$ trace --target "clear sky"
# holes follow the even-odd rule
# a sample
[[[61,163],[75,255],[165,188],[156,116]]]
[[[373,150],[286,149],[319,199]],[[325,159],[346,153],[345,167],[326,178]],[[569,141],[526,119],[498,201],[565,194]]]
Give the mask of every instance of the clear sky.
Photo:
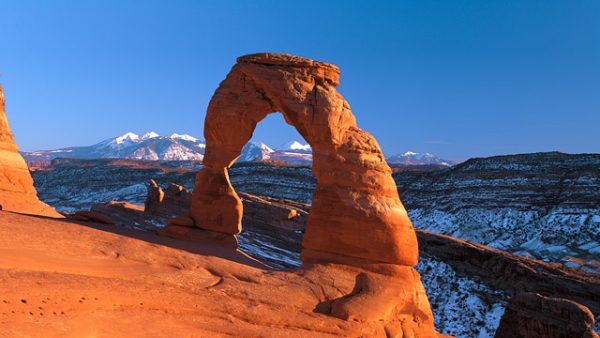
[[[571,0],[509,1],[220,1],[8,1],[0,0],[0,82],[4,85],[8,116],[21,149],[31,150],[90,144],[130,131],[141,133],[152,130],[162,134],[187,133],[201,138],[206,106],[217,86],[240,55],[263,51],[286,52],[336,64],[342,69],[340,90],[352,106],[360,127],[372,133],[387,154],[406,151],[431,152],[448,159],[537,151],[600,152],[600,1]],[[276,146],[299,136],[279,118],[268,118],[259,126],[254,139]]]

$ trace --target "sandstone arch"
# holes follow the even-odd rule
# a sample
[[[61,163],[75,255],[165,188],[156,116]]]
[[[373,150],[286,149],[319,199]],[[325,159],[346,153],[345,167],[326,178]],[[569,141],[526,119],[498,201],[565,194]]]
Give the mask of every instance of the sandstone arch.
[[[242,205],[230,182],[227,171],[240,154],[242,148],[249,140],[258,122],[270,113],[281,112],[287,123],[295,127],[313,149],[313,170],[317,183],[303,243],[302,259],[304,263],[328,261],[354,265],[393,265],[412,266],[417,263],[418,255],[417,241],[413,227],[400,200],[391,172],[375,139],[368,133],[358,128],[355,118],[348,103],[336,89],[339,82],[339,68],[330,64],[285,54],[262,53],[240,57],[211,99],[206,116],[204,134],[206,139],[205,168],[198,173],[189,216],[193,219],[196,227],[218,233],[234,235],[241,231]]]
[[[5,111],[5,100],[1,85],[0,88],[0,210],[5,210],[31,214],[35,214],[56,217],[63,217],[53,209],[39,200],[33,184],[33,181],[26,163],[18,151],[18,147],[14,140],[13,135],[9,126]]]

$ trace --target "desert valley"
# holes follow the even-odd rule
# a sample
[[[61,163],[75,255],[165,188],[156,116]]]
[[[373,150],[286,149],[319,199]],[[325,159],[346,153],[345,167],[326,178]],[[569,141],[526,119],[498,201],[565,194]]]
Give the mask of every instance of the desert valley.
[[[3,289],[0,321],[8,336],[301,336],[359,336],[430,337],[446,335],[461,337],[595,337],[594,321],[600,312],[600,208],[600,154],[539,153],[471,159],[455,165],[431,155],[424,156],[408,152],[385,159],[374,140],[355,126],[349,106],[336,91],[338,69],[332,65],[283,54],[257,54],[240,58],[209,104],[204,143],[188,135],[126,134],[91,147],[18,153],[2,108],[2,192],[0,204]],[[291,141],[287,149],[274,150],[263,144],[247,143],[257,122],[269,111],[281,111],[311,145]],[[323,123],[305,119],[307,113]],[[288,82],[297,89],[289,92]],[[33,171],[29,174],[24,157]]]
[[[358,337],[363,338],[600,338],[600,23],[600,1],[553,1],[253,0],[101,1],[0,1],[0,334],[0,338]]]

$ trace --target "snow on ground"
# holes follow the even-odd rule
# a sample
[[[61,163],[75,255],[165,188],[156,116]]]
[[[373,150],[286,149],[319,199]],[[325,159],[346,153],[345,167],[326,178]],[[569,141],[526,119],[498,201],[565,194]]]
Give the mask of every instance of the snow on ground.
[[[244,231],[238,235],[238,238],[240,249],[252,256],[265,261],[269,263],[272,267],[281,269],[291,267],[289,266],[297,267],[301,265],[300,257],[300,253],[296,252],[272,245],[267,238],[261,238],[260,234],[248,231]]]
[[[558,262],[573,265],[570,257],[576,257],[582,259],[585,264],[579,267],[596,273],[595,263],[600,259],[600,209],[576,209],[556,208],[548,211],[532,208],[528,210],[521,210],[514,208],[497,208],[493,209],[472,207],[449,212],[434,208],[430,209],[415,208],[407,211],[415,227],[426,230],[472,241],[510,252],[550,262]]]
[[[445,334],[468,338],[476,337],[481,338],[493,337],[507,302],[507,296],[501,292],[491,290],[482,283],[476,280],[457,276],[454,270],[447,264],[430,258],[422,257],[415,269],[419,272],[435,317],[435,326],[438,331]]]
[[[189,141],[194,142],[198,142],[198,139],[190,135],[186,134],[180,134],[174,133],[170,135],[169,138],[176,139],[180,139]],[[206,145],[201,145],[204,146]]]

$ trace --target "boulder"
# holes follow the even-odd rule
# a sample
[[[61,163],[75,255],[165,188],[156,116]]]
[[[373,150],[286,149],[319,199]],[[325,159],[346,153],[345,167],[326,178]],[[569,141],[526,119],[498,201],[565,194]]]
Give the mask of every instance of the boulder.
[[[174,217],[170,219],[169,218],[167,225],[174,225],[188,227],[194,227],[194,221],[192,218],[182,215],[178,215]]]
[[[145,207],[144,211],[150,214],[154,214],[158,213],[162,203],[164,199],[164,192],[160,186],[151,178],[147,187],[147,195],[145,203]]]
[[[565,337],[598,338],[598,334],[594,332],[592,326],[595,320],[593,315],[587,307],[567,299],[546,297],[536,293],[521,293],[511,299],[501,319],[500,325],[495,334],[495,338],[558,338]]]
[[[192,193],[182,186],[171,183],[166,190],[163,190],[155,181],[151,179],[147,188],[147,195],[144,207],[144,211],[149,214],[158,216],[167,217],[187,212],[190,209]]]
[[[236,237],[221,233],[203,230],[201,229],[171,224],[171,225],[159,230],[157,234],[175,239],[179,239],[187,241],[194,241],[202,243],[208,243],[232,249],[237,248],[238,243]]]
[[[95,211],[89,211],[84,210],[80,211],[77,211],[71,218],[82,221],[94,222],[98,223],[112,225],[110,224],[115,224],[115,221],[109,216],[105,214]]]

